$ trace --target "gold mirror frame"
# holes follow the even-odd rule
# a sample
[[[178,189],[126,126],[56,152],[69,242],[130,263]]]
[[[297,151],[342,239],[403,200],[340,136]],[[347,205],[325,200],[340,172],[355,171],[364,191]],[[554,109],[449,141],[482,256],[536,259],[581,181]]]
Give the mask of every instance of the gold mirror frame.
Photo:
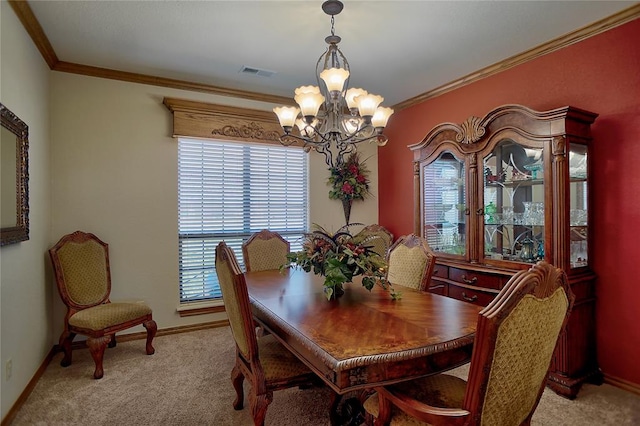
[[[16,161],[15,165],[16,181],[16,221],[15,226],[3,227],[0,230],[0,245],[2,246],[28,240],[29,238],[29,230],[28,173],[28,126],[0,102],[0,115],[2,127],[8,130],[16,136]]]

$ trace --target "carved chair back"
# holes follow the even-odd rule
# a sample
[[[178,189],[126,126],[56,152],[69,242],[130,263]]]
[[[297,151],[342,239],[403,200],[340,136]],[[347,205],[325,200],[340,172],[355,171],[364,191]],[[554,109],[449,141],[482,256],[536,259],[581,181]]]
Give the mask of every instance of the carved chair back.
[[[464,405],[470,412],[477,413],[483,424],[519,424],[530,420],[543,392],[554,352],[561,330],[565,327],[575,298],[568,284],[566,275],[562,270],[544,262],[540,262],[529,270],[516,273],[507,284],[504,289],[479,315],[477,332]]]
[[[384,227],[378,224],[372,224],[365,227],[354,236],[354,242],[362,243],[366,246],[370,246],[372,251],[380,255],[384,260],[386,258],[388,250],[393,242],[393,234]]]
[[[290,243],[283,238],[279,233],[264,229],[255,233],[242,245],[242,249],[245,266],[247,271],[256,271],[277,269],[288,261],[286,257],[290,250]]]
[[[50,254],[56,277],[57,288],[64,303],[74,312],[105,303],[109,302],[111,284],[108,245],[93,234],[77,231],[63,237],[55,246],[50,249]]]
[[[391,246],[388,252],[387,260],[389,267],[387,277],[388,281],[394,285],[399,285],[425,291],[428,287],[435,264],[435,255],[423,238],[414,234],[410,234],[401,237]]]

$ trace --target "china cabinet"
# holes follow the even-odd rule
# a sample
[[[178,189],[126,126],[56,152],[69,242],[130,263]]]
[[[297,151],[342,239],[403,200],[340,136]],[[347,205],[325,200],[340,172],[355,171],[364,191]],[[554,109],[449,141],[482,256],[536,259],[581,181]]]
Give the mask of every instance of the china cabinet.
[[[540,112],[518,105],[506,105],[489,112],[484,118],[472,117],[461,124],[444,123],[433,128],[421,142],[410,146],[414,154],[415,232],[425,237],[438,258],[429,291],[480,305],[488,304],[514,273],[543,259],[566,271],[576,300],[566,331],[561,338],[555,353],[548,385],[559,394],[573,399],[584,381],[598,382],[602,380],[596,359],[595,340],[595,276],[588,266],[591,253],[588,200],[590,126],[598,115],[577,108],[566,107]]]

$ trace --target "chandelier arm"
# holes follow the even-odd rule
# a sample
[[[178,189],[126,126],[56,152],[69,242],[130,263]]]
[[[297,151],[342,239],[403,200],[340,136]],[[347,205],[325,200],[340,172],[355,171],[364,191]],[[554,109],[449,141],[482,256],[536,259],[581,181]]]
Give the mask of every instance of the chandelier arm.
[[[304,151],[308,152],[312,149],[319,153],[323,154],[325,157],[325,163],[330,167],[334,167],[333,162],[333,153],[330,148],[331,139],[323,137],[322,141],[315,141],[308,138],[290,133],[285,133],[279,137],[280,142],[285,146],[290,146],[297,142],[302,142]]]
[[[374,135],[367,137],[359,138],[348,141],[347,143],[353,145],[360,144],[364,142],[375,142],[379,146],[384,146],[388,142],[388,138],[386,135],[382,134],[374,134]]]
[[[330,168],[334,168],[333,154],[328,143],[324,144],[321,144],[315,147],[316,152],[323,154],[325,157],[325,161],[326,165]]]

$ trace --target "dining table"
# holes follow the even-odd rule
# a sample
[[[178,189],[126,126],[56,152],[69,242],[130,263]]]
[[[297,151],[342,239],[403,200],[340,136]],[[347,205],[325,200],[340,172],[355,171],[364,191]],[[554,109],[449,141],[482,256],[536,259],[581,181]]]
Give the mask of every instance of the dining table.
[[[440,295],[395,285],[396,292],[401,292],[401,298],[394,300],[388,290],[379,285],[370,290],[362,286],[359,276],[344,285],[344,295],[328,300],[323,285],[325,277],[294,268],[246,272],[245,278],[255,321],[265,332],[270,333],[313,371],[339,396],[352,392],[395,383],[445,371],[470,361],[478,315],[482,307]]]

